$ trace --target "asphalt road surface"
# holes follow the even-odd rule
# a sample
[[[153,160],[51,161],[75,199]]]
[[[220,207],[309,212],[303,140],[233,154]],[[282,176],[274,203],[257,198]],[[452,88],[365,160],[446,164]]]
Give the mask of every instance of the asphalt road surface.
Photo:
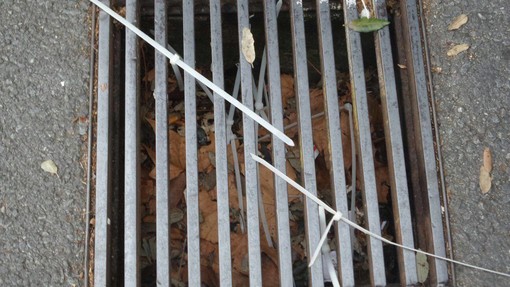
[[[440,141],[443,156],[449,202],[454,256],[459,260],[504,272],[510,273],[510,77],[510,2],[506,0],[489,1],[461,0],[425,0],[425,14],[432,65],[434,69],[433,80],[439,126]],[[458,286],[510,286],[510,279],[457,266],[456,271]],[[479,177],[484,147],[490,148],[493,155],[492,188],[486,195],[482,194],[479,185]],[[468,22],[457,31],[447,31],[448,24],[460,14],[467,14]],[[471,48],[453,57],[447,57],[447,51],[456,44],[468,44]]]
[[[79,162],[84,144],[74,121],[78,116],[87,116],[88,108],[89,41],[88,6],[88,1],[66,1],[60,0],[36,1],[1,0],[0,6],[0,286],[80,286],[83,266],[85,186],[82,182],[84,174]],[[42,170],[40,166],[44,160],[53,160],[58,168],[58,177]]]

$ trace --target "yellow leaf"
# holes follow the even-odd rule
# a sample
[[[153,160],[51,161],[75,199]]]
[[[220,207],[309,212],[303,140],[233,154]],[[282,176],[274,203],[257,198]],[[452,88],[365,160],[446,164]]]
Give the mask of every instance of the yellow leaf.
[[[460,44],[451,48],[447,53],[447,55],[451,57],[454,56],[458,55],[460,53],[465,51],[469,49],[469,45],[465,44]]]
[[[468,19],[468,16],[464,14],[461,14],[453,20],[451,24],[449,25],[448,30],[450,31],[459,29],[462,26],[467,23]]]
[[[489,171],[483,166],[481,166],[480,170],[479,183],[481,190],[482,193],[485,194],[489,191],[491,187],[491,183],[492,179]]]
[[[492,156],[491,151],[489,148],[485,148],[483,154],[483,165],[488,172],[490,173],[492,170],[493,165],[492,160]]]
[[[241,42],[242,52],[247,62],[251,64],[253,68],[253,63],[255,59],[255,51],[253,34],[251,33],[250,29],[245,27],[242,31],[242,38]]]
[[[426,280],[428,276],[429,270],[429,266],[426,255],[422,253],[417,253],[416,256],[417,269],[418,277],[418,282],[423,284]]]
[[[58,169],[55,163],[51,160],[47,160],[42,163],[41,164],[41,168],[45,171],[52,174],[57,175]]]

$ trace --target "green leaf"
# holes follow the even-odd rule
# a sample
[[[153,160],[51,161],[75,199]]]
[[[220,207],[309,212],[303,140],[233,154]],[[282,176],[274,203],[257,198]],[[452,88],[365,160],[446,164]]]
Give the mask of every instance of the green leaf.
[[[348,23],[348,27],[353,30],[357,32],[364,33],[370,32],[377,31],[381,29],[390,24],[390,22],[384,19],[372,18],[361,18],[352,21]]]
[[[427,256],[422,253],[417,253],[416,255],[416,259],[418,278],[418,282],[423,284],[426,280],[428,276],[429,272],[429,265],[427,260]]]

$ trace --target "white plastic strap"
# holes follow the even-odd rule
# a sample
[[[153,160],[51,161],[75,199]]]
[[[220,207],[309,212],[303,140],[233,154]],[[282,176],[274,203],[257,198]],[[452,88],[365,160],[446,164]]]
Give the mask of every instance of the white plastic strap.
[[[170,56],[170,64],[175,65],[176,63],[179,59],[180,58],[178,54],[174,54],[171,58]]]
[[[510,274],[489,269],[451,259],[426,252],[396,243],[386,239],[364,228],[342,216],[342,214],[334,210],[325,203],[319,199],[297,183],[278,170],[273,166],[259,157],[251,153],[251,158],[260,163],[272,171],[309,198],[330,213],[335,215],[328,225],[327,230],[331,227],[333,221],[341,220],[350,226],[364,233],[385,243],[407,250],[423,254],[431,257],[449,262],[466,267],[502,276],[510,278]],[[319,245],[323,243],[325,239],[321,238]]]
[[[88,0],[90,1],[129,29],[161,53],[171,60],[175,60],[174,62],[186,72],[192,76],[198,81],[203,83],[212,90],[240,110],[246,115],[258,123],[284,142],[290,146],[294,146],[294,142],[285,134],[277,129],[250,109],[237,100],[188,65],[181,60],[174,57],[174,54],[154,40],[135,26],[126,20],[107,6],[98,0]]]
[[[337,213],[334,209],[329,206],[314,195],[301,186],[297,183],[263,159],[251,153],[250,156],[251,154],[252,159],[261,164],[279,176],[292,186],[305,195],[310,199],[320,206],[322,206],[325,210],[334,215],[338,214]],[[341,217],[341,213],[338,215]]]
[[[326,275],[329,275],[328,282],[332,283],[334,287],[340,287],[340,284],[332,260],[330,253],[330,249],[328,244],[324,244],[321,249],[322,251],[322,256],[323,268],[323,272],[327,272],[327,274],[324,274],[326,280]],[[326,219],[325,212],[324,208],[320,206],[319,209],[319,219],[321,232],[328,232],[326,225]]]
[[[336,212],[333,217],[328,224],[322,235],[318,244],[310,261],[309,266],[310,267],[314,264],[319,254],[319,253],[322,249],[322,247],[332,226],[335,221],[339,221],[342,217],[342,213],[338,212]],[[324,207],[320,206],[319,205],[319,209],[324,209]],[[325,222],[325,217],[324,220]]]

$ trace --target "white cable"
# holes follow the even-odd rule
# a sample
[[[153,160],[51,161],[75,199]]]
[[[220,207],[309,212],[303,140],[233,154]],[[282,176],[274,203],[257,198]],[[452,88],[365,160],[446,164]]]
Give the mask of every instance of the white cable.
[[[337,274],[333,265],[331,256],[330,255],[330,248],[328,244],[324,244],[321,248],[323,259],[323,268],[325,264],[326,265],[327,273],[328,274],[332,284],[333,284],[333,287],[341,287],[340,283],[339,282]],[[326,232],[326,234],[330,232],[329,231],[326,227],[326,220],[325,211],[323,207],[319,205],[319,220],[321,232]]]
[[[293,122],[284,127],[285,132],[286,131],[297,126],[298,123],[297,122]],[[314,120],[324,115],[324,112],[319,112],[319,113],[312,115],[312,120]],[[269,138],[270,136],[270,134],[266,134],[266,135],[260,137],[259,140],[259,141],[263,141]]]
[[[332,226],[335,221],[339,221],[342,217],[342,213],[340,212],[336,212],[332,219],[331,219],[322,235],[314,253],[310,261],[309,266],[310,267],[314,264],[319,254],[322,249],[322,247]],[[320,208],[324,208],[321,205]]]
[[[175,65],[176,63],[180,58],[178,54],[176,52],[170,59],[170,64]]]
[[[370,18],[370,13],[365,3],[365,0],[361,0],[362,4],[364,8],[362,10],[360,14],[360,18]]]
[[[365,11],[365,9],[368,10],[364,0],[361,0],[362,4],[364,8]]]
[[[171,60],[175,60],[175,63],[185,71],[199,81],[203,83],[220,96],[229,102],[248,116],[272,133],[277,137],[290,146],[294,146],[294,142],[287,136],[244,105],[236,99],[217,86],[199,73],[181,60],[175,58],[175,55],[140,30],[104,4],[97,0],[88,0],[97,6],[137,35],[161,53]]]
[[[252,159],[259,163],[263,165],[274,173],[276,174],[286,181],[292,186],[308,197],[310,199],[319,205],[323,207],[327,211],[332,214],[335,215],[337,212],[325,203],[319,199],[300,185],[281,172],[269,163],[263,159],[252,153],[250,154],[252,158]]]
[[[365,234],[391,245],[407,250],[423,254],[431,257],[478,270],[510,278],[510,274],[489,269],[466,263],[444,257],[440,256],[410,247],[399,244],[386,239],[364,228],[344,217],[342,217],[340,213],[334,210],[325,203],[319,199],[297,183],[278,170],[273,166],[261,158],[251,153],[251,157],[256,161],[260,163],[272,171],[290,184],[319,205],[323,207],[327,211],[334,215],[332,221],[339,216],[339,220],[341,220],[353,228],[357,229]]]
[[[406,250],[413,251],[419,253],[438,259],[457,264],[463,266],[475,269],[482,271],[503,276],[510,278],[510,274],[489,269],[470,264],[458,261],[430,253],[424,251],[399,244],[386,239],[376,234],[371,232],[351,221],[344,218],[339,219],[345,222],[345,223],[362,232],[379,240],[388,244],[396,246]]]

